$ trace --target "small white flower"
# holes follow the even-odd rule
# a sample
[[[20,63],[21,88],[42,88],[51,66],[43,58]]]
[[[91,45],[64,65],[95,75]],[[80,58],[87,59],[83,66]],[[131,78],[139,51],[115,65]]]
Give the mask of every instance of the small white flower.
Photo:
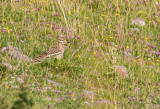
[[[35,84],[30,84],[33,86],[35,86]]]
[[[156,2],[154,3],[157,5],[160,3]]]
[[[88,102],[83,102],[86,104],[88,104]]]
[[[23,42],[25,41],[21,40],[22,43],[25,43]]]
[[[16,77],[13,76],[10,78],[14,79]]]

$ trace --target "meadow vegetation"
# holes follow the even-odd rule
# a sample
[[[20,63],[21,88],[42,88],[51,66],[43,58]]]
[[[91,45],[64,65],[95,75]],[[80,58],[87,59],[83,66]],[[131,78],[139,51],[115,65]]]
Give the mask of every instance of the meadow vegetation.
[[[17,47],[20,52],[33,59],[46,50],[55,45],[59,36],[65,37],[68,42],[63,58],[59,60],[53,58],[47,59],[38,64],[34,64],[31,62],[20,61],[12,57],[7,53],[0,53],[0,63],[7,62],[14,66],[18,64],[20,65],[17,70],[9,70],[4,66],[0,64],[0,109],[26,109],[30,108],[37,109],[51,108],[56,109],[81,109],[86,108],[105,109],[127,109],[131,108],[135,109],[148,108],[160,108],[160,31],[160,2],[153,0],[0,0],[0,49],[10,45]],[[119,68],[123,68],[126,74],[124,76]]]

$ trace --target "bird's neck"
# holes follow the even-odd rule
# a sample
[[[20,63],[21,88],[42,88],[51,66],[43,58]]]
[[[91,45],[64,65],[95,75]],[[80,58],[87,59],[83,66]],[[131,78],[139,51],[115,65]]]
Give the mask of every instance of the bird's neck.
[[[60,43],[58,42],[58,46],[62,53],[63,51],[64,53],[65,47],[62,43]]]

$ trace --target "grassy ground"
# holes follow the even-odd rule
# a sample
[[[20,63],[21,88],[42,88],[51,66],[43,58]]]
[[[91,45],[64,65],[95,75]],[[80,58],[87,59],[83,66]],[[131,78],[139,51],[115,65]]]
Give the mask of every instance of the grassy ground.
[[[158,107],[160,103],[160,52],[160,10],[158,2],[155,0],[77,0],[7,0],[0,0],[0,48],[10,45],[17,47],[20,52],[32,58],[36,57],[42,52],[55,45],[57,40],[60,35],[65,36],[70,43],[69,43],[65,52],[63,59],[59,60],[52,58],[44,61],[40,64],[34,65],[30,62],[26,63],[22,61],[18,70],[9,71],[2,66],[0,66],[1,77],[0,82],[0,106],[7,109],[10,108],[14,109],[29,108],[37,109],[52,108],[62,109],[103,108],[123,109],[133,108],[133,109]],[[129,79],[118,75],[115,71],[115,66],[125,66],[129,75]],[[19,61],[10,57],[8,54],[2,54],[0,60],[3,62],[8,62],[15,66],[17,65]],[[141,18],[145,22],[145,26],[131,25],[131,19]],[[132,31],[132,28],[137,28],[140,32]],[[88,91],[88,95],[83,92]],[[105,101],[108,103],[101,103]],[[89,95],[94,95],[90,97]]]

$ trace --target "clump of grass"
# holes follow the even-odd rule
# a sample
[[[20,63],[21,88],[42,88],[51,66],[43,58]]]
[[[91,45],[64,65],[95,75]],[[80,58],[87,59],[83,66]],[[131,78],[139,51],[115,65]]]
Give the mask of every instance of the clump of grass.
[[[0,96],[0,108],[3,109],[8,109],[9,108],[9,104],[6,99],[2,96]]]
[[[29,98],[31,99],[28,98],[27,88],[25,88],[26,86],[22,84],[20,91],[18,94],[18,98],[13,104],[12,108],[10,109],[29,109],[33,107],[34,105],[33,99]]]
[[[1,64],[1,59],[0,62],[0,73],[1,71],[0,78],[0,86],[2,83],[2,81],[5,77],[6,69],[7,71],[6,67]]]

